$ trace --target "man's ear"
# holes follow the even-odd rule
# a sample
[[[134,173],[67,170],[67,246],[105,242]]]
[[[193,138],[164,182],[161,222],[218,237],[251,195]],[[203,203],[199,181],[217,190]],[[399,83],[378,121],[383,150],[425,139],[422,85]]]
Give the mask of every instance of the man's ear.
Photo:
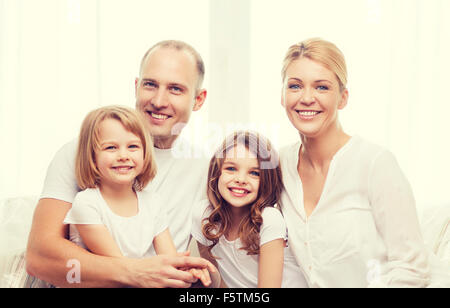
[[[139,83],[139,79],[137,76],[135,79],[135,98],[137,95],[137,90]]]
[[[349,94],[348,90],[346,88],[342,93],[342,98],[340,103],[339,104],[338,109],[340,110],[344,109],[348,102]]]
[[[207,96],[207,92],[206,89],[201,89],[197,91],[197,94],[195,98],[195,102],[193,107],[193,111],[198,111],[203,105],[205,101]]]

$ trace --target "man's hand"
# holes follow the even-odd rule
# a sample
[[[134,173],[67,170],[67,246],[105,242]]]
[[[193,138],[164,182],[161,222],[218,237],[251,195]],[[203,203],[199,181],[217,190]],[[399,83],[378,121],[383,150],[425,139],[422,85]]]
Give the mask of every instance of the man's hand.
[[[202,258],[196,257],[190,257],[185,253],[180,254],[182,255],[172,256],[160,255],[145,259],[126,259],[129,264],[128,283],[129,285],[134,287],[155,288],[189,288],[191,284],[197,282],[198,278],[188,271],[184,271],[185,268],[195,268],[201,271],[205,269],[212,271],[217,271],[213,265],[208,261]]]

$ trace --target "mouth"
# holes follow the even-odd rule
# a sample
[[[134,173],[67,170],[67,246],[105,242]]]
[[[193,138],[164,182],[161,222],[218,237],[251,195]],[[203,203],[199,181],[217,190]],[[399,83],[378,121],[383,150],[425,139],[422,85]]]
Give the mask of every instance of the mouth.
[[[160,122],[162,122],[170,118],[171,118],[171,116],[164,114],[151,111],[147,110],[146,112],[151,118],[153,120]]]
[[[301,119],[306,120],[311,120],[318,116],[323,111],[305,110],[296,110],[296,111]]]
[[[135,167],[132,166],[113,166],[112,169],[118,173],[124,174],[127,173]]]
[[[228,189],[231,193],[233,196],[238,197],[243,197],[249,194],[251,192],[248,190],[243,188],[229,187]]]

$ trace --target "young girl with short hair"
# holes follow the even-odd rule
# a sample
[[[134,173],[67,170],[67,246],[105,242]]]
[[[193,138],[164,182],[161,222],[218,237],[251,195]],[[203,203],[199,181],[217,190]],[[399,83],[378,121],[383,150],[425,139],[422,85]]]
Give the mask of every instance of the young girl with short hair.
[[[277,154],[266,139],[260,135],[250,132],[237,132],[225,140],[223,144],[210,161],[207,191],[208,199],[203,201],[193,213],[193,237],[197,240],[201,256],[213,262],[218,268],[222,278],[222,287],[243,288],[270,287],[307,287],[300,269],[286,245],[287,235],[286,227],[282,214],[276,206],[282,192],[282,180]]]
[[[88,114],[81,127],[76,158],[76,177],[78,185],[82,190],[76,195],[71,209],[64,220],[64,224],[70,224],[70,239],[95,254],[114,257],[145,258],[155,254],[177,255],[176,249],[168,229],[168,223],[162,200],[151,188],[143,190],[156,174],[156,166],[153,156],[153,142],[145,127],[145,123],[137,112],[129,108],[118,106],[110,106],[97,109]],[[206,285],[210,284],[208,270],[189,270]]]

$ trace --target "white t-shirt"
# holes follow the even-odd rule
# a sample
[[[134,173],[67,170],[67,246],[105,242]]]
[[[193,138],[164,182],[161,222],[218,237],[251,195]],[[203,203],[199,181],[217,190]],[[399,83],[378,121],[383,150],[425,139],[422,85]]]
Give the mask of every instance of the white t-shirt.
[[[187,251],[190,242],[191,220],[191,212],[194,205],[200,200],[206,198],[206,185],[208,161],[197,148],[193,147],[180,136],[175,143],[173,149],[162,150],[155,148],[155,158],[157,166],[157,173],[155,177],[144,190],[151,189],[157,193],[163,199],[168,216],[170,232],[178,251]],[[78,140],[74,140],[63,146],[56,154],[49,166],[40,198],[52,198],[72,203],[79,189],[76,182],[75,171],[75,160]]]
[[[280,204],[289,231],[289,244],[311,287],[327,287],[426,286],[429,278],[428,260],[420,230],[415,205],[415,201],[409,184],[399,167],[393,155],[388,151],[355,136],[336,153],[331,162],[320,200],[311,215],[307,217],[304,209],[303,188],[297,169],[300,142],[284,148],[279,152],[285,189],[282,194]]]
[[[132,258],[140,258],[149,257],[154,255],[153,240],[156,236],[168,228],[167,214],[164,209],[164,203],[157,194],[148,190],[136,193],[138,201],[138,214],[131,217],[123,217],[116,214],[111,210],[102,196],[99,189],[87,189],[78,193],[73,201],[72,206],[64,221],[65,224],[70,224],[70,240],[85,248],[86,248],[79,233],[76,228],[75,224],[104,225],[109,231],[124,256]]]
[[[223,235],[211,251],[214,256],[219,257],[217,261],[220,273],[222,278],[228,287],[233,288],[256,288],[258,283],[258,255],[247,255],[247,251],[240,249],[242,246],[240,239],[233,241],[228,241]],[[263,222],[260,232],[260,246],[277,239],[287,239],[286,226],[283,217],[278,209],[274,208],[265,208],[262,213]],[[288,246],[284,250],[284,265],[282,287],[289,288],[302,288],[307,287],[306,281]],[[204,200],[194,209],[192,235],[201,245],[208,246],[213,243],[205,238],[202,232],[202,223],[203,219],[209,217],[211,211],[208,200]]]

